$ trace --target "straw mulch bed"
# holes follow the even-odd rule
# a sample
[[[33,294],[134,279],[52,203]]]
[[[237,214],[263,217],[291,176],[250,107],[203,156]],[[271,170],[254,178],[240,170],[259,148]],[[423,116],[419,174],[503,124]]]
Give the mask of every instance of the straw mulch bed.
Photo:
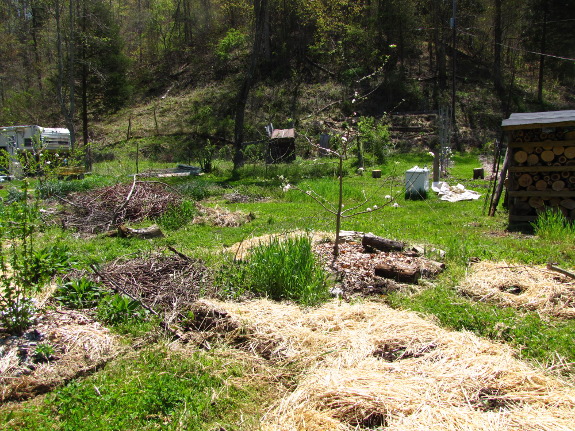
[[[264,299],[240,303],[202,302],[202,306],[213,309],[212,317],[229,321],[220,327],[242,335],[244,340],[243,347],[258,353],[260,345],[266,346],[269,358],[282,363],[297,364],[303,371],[294,390],[276,403],[276,407],[263,418],[262,430],[347,430],[384,428],[388,430],[572,430],[575,407],[575,388],[517,359],[513,350],[507,346],[489,342],[470,333],[447,331],[413,313],[394,310],[382,304],[369,302],[351,304],[334,301],[318,309],[305,310],[293,305],[273,303]],[[212,323],[205,330],[217,330],[219,325]]]
[[[496,262],[485,261],[474,264],[471,268],[468,275],[458,289],[464,294],[481,301],[492,302],[507,306],[535,311],[545,315],[550,315],[565,318],[575,318],[575,280],[559,273],[545,268],[525,265],[515,265],[504,262]]]
[[[55,310],[46,312],[39,316],[36,324],[20,337],[12,336],[3,336],[0,340],[0,402],[29,398],[49,391],[55,387],[97,368],[105,363],[121,350],[116,339],[106,328],[80,312]],[[47,362],[35,362],[33,358],[36,346],[43,343],[49,344],[55,349],[54,357]]]
[[[247,214],[240,211],[233,211],[217,206],[213,208],[204,206],[196,203],[196,207],[198,211],[198,215],[193,218],[192,223],[221,227],[238,227],[253,220],[255,216],[251,213]]]
[[[136,181],[131,184],[119,184],[86,192],[72,194],[63,202],[67,204],[65,211],[61,215],[61,226],[68,228],[72,228],[84,233],[100,233],[116,228],[120,225],[129,222],[134,223],[147,219],[152,219],[161,215],[169,208],[178,205],[181,201],[181,196],[175,192],[166,184],[159,182],[152,182]]]

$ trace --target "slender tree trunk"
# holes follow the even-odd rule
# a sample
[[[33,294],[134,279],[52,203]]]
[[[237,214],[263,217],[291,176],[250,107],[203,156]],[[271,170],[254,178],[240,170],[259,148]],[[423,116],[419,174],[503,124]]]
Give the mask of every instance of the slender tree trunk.
[[[243,151],[244,129],[245,109],[250,91],[254,80],[256,69],[261,53],[264,34],[264,24],[269,2],[269,0],[254,0],[255,26],[253,47],[250,60],[238,96],[236,107],[234,137],[234,155],[233,159],[234,167],[234,174],[245,163],[245,159]]]
[[[494,52],[493,75],[494,85],[495,89],[501,98],[503,95],[502,68],[501,67],[502,38],[502,8],[503,0],[494,0],[495,5],[494,28]]]
[[[543,23],[541,39],[539,65],[539,73],[537,95],[537,99],[539,104],[543,104],[543,96],[544,74],[545,55],[546,47],[546,40],[547,26],[548,10],[547,1],[543,0],[544,14],[543,19]]]
[[[82,113],[82,121],[83,143],[85,151],[85,166],[87,171],[91,171],[92,167],[92,158],[91,149],[89,145],[89,132],[88,109],[88,76],[89,72],[88,67],[88,62],[86,50],[86,44],[82,42],[81,53],[82,68],[81,71],[81,91]],[[85,39],[87,31],[87,19],[86,0],[83,0],[82,7],[82,14],[81,21],[82,31]]]

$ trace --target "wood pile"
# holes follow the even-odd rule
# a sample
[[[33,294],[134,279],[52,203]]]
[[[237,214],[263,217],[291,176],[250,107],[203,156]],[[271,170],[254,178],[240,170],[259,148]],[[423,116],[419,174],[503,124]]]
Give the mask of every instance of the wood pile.
[[[507,187],[510,199],[510,221],[533,221],[538,214],[551,208],[561,212],[571,220],[575,219],[575,133],[572,127],[557,127],[553,128],[525,129],[513,130],[508,133],[511,156]]]

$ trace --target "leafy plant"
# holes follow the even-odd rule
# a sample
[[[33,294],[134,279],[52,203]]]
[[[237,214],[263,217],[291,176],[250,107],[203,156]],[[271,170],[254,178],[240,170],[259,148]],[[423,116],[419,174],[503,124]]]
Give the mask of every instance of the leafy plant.
[[[147,315],[145,309],[141,307],[140,303],[128,297],[128,296],[116,294],[114,295],[104,297],[99,303],[97,309],[97,315],[99,319],[108,324],[118,324],[126,322],[133,319],[144,319]]]
[[[44,274],[38,273],[39,269],[34,248],[34,236],[38,228],[39,213],[37,201],[28,199],[28,182],[23,180],[21,191],[25,199],[12,202],[7,205],[0,206],[0,297],[0,323],[10,332],[19,333],[28,327],[33,321],[34,310],[32,297],[41,287],[37,284]]]
[[[54,297],[60,303],[70,308],[77,309],[82,309],[95,307],[107,295],[107,291],[90,279],[83,277],[82,278],[69,280],[62,284],[60,284],[56,290]]]
[[[49,343],[41,343],[36,346],[34,352],[33,359],[35,363],[46,362],[50,361],[55,353],[55,348]]]

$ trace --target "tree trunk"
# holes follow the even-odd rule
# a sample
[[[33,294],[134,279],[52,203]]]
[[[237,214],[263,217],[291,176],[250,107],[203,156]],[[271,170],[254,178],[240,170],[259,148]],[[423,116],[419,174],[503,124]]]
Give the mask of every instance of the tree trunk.
[[[502,8],[503,0],[494,0],[495,5],[494,28],[494,52],[493,75],[493,80],[495,89],[501,98],[503,95],[503,88],[502,75],[501,62],[502,40]]]
[[[375,275],[378,276],[395,280],[399,282],[416,283],[420,277],[421,273],[419,269],[415,266],[411,266],[401,263],[391,264],[385,263],[381,263],[375,267]]]
[[[245,160],[243,150],[245,109],[250,91],[254,80],[255,74],[261,51],[264,34],[264,25],[268,7],[269,0],[255,0],[254,4],[255,22],[254,41],[250,61],[245,74],[244,79],[239,92],[236,107],[234,137],[234,155],[233,159],[234,167],[234,174],[244,164]]]
[[[537,95],[537,99],[539,104],[543,104],[543,95],[544,73],[545,56],[546,44],[547,22],[548,9],[546,0],[543,0],[544,10],[543,23],[541,39],[539,65],[539,73]]]

